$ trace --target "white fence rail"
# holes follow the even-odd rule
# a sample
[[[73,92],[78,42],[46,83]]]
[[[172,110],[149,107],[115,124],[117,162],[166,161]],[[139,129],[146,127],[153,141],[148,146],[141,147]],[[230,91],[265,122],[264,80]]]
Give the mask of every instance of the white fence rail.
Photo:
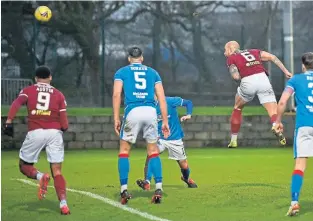
[[[9,78],[1,78],[1,105],[10,105],[17,96],[19,93],[23,88],[33,84],[33,82],[31,79],[27,79]]]

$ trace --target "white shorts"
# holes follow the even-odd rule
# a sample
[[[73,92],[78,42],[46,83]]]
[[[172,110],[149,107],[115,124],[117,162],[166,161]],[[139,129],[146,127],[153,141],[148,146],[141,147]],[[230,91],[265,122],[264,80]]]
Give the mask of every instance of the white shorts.
[[[185,153],[184,144],[182,140],[183,139],[175,140],[167,140],[159,139],[158,142],[158,147],[161,154],[167,147],[169,154],[169,159],[178,160],[184,160],[187,158]]]
[[[313,127],[309,127],[305,126],[306,127],[301,127],[295,130],[294,141],[294,158],[303,157],[313,157]]]
[[[157,115],[156,110],[154,107],[146,106],[139,106],[141,107],[136,107],[131,110],[123,120],[123,121],[120,134],[120,138],[125,141],[132,143],[135,143],[138,135],[141,130],[143,130],[143,138],[149,143],[156,143],[158,138],[158,134]]]
[[[246,102],[249,102],[253,100],[256,94],[258,97],[260,104],[276,102],[276,98],[271,84],[267,75],[263,72],[263,73],[256,74],[245,77],[242,79],[240,85],[237,90],[237,94]]]
[[[51,163],[59,163],[63,162],[64,158],[64,145],[62,136],[63,132],[59,130],[55,129],[36,129],[28,132],[20,150],[19,158],[24,161],[30,163],[37,163],[39,155],[42,149],[46,147],[47,160]]]

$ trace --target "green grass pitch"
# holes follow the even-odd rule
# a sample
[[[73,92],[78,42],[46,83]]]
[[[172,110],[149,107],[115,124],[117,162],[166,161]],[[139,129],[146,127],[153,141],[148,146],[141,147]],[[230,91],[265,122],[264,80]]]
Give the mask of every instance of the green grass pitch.
[[[130,158],[131,168],[129,179],[129,191],[133,194],[133,198],[129,202],[128,207],[165,219],[175,221],[191,220],[198,221],[204,220],[217,221],[282,221],[291,219],[299,221],[313,221],[313,215],[313,162],[309,162],[304,179],[300,202],[302,206],[299,216],[294,218],[284,217],[290,202],[290,181],[293,168],[292,148],[263,148],[227,149],[223,148],[197,149],[187,148],[188,159],[191,169],[191,177],[199,184],[199,189],[188,189],[180,179],[180,171],[175,161],[167,159],[167,153],[162,154],[162,158],[164,182],[164,198],[162,204],[158,205],[149,204],[153,191],[146,192],[139,189],[134,181],[142,176],[145,153],[143,149],[133,149]],[[125,220],[130,221],[149,220],[107,204],[99,200],[76,193],[68,193],[68,201],[72,214],[66,217],[59,214],[59,206],[54,189],[50,188],[46,199],[42,201],[37,200],[37,188],[14,180],[18,178],[28,179],[19,173],[18,164],[18,152],[14,151],[6,152],[2,151],[2,199],[2,220],[9,221],[27,220],[32,221],[52,221],[59,220],[76,221]],[[86,191],[103,196],[115,201],[119,201],[119,183],[117,169],[117,150],[97,150],[66,151],[63,171],[69,188]],[[49,171],[49,166],[43,153],[37,167],[42,171]]]
[[[69,107],[67,111],[69,116],[109,116],[113,114],[112,108],[83,108],[79,107],[77,108],[73,107]],[[214,106],[210,107],[194,107],[193,114],[194,115],[231,115],[232,110],[233,108],[229,106],[230,107],[218,106]],[[262,106],[247,106],[243,111],[244,116],[245,115],[267,115],[267,114],[265,110]],[[9,110],[9,106],[2,106],[1,109],[1,116],[7,116],[7,114]],[[26,108],[24,107],[18,112],[17,116],[25,116],[27,115]],[[179,114],[181,115],[185,114],[185,109],[183,108],[179,108]],[[123,109],[121,109],[121,114],[123,111]]]

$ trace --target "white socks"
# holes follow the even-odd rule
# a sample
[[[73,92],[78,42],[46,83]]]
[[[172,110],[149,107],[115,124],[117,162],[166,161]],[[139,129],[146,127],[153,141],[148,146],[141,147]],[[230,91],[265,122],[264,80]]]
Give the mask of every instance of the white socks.
[[[66,200],[61,200],[60,203],[60,208],[62,208],[62,207],[67,205],[67,204]]]
[[[296,205],[294,204],[298,204],[298,201],[291,201],[291,206]]]
[[[160,182],[161,183],[156,183],[156,189],[161,189],[162,191],[162,183]]]
[[[231,141],[237,141],[237,138],[238,134],[231,134]]]
[[[36,178],[37,180],[41,180],[41,179],[43,175],[44,174],[38,171],[37,172]]]
[[[121,187],[121,193],[125,190],[127,190],[127,184],[123,185]]]

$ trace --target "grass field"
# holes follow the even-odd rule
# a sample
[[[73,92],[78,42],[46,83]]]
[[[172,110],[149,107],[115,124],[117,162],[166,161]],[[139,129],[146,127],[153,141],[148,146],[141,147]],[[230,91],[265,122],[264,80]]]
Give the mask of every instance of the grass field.
[[[71,116],[99,116],[112,115],[112,108],[79,108],[69,107],[68,110],[68,115]],[[233,108],[229,106],[230,107],[219,107],[213,106],[211,107],[194,107],[193,115],[230,115],[232,111]],[[246,106],[243,112],[244,115],[265,115],[267,114],[263,107],[261,106]],[[7,116],[7,114],[9,110],[9,106],[1,106],[1,116]],[[27,114],[26,108],[22,107],[20,111],[19,110],[18,116],[26,116]],[[184,108],[179,108],[179,112],[181,115],[186,113]],[[120,111],[123,112],[123,110]]]
[[[128,207],[165,219],[178,221],[187,220],[199,221],[203,220],[218,221],[281,221],[291,219],[284,216],[290,203],[289,183],[293,167],[292,148],[278,148],[239,149],[231,150],[230,149],[187,149],[191,171],[191,176],[199,185],[199,189],[188,189],[180,180],[180,171],[175,162],[167,159],[166,153],[162,156],[164,183],[164,198],[162,204],[158,205],[149,204],[153,191],[145,192],[136,187],[135,180],[142,177],[142,171],[145,155],[144,150],[134,149],[130,156],[131,167],[129,183],[129,190],[133,195],[133,199],[129,202]],[[37,201],[37,188],[13,179],[24,178],[19,172],[18,165],[18,152],[12,151],[10,152],[2,152],[2,220],[9,221],[25,220],[30,221],[52,221],[59,220],[76,221],[125,220],[130,221],[149,220],[139,216],[110,205],[102,201],[77,193],[68,193],[68,200],[72,214],[67,217],[59,215],[58,203],[54,190],[50,187],[47,198],[43,201]],[[117,150],[67,151],[63,170],[69,188],[91,192],[115,201],[119,201],[119,185],[117,169]],[[299,221],[313,221],[313,166],[309,164],[305,177],[301,201],[302,208],[299,216],[292,219]],[[50,171],[43,154],[37,166],[43,171]]]

